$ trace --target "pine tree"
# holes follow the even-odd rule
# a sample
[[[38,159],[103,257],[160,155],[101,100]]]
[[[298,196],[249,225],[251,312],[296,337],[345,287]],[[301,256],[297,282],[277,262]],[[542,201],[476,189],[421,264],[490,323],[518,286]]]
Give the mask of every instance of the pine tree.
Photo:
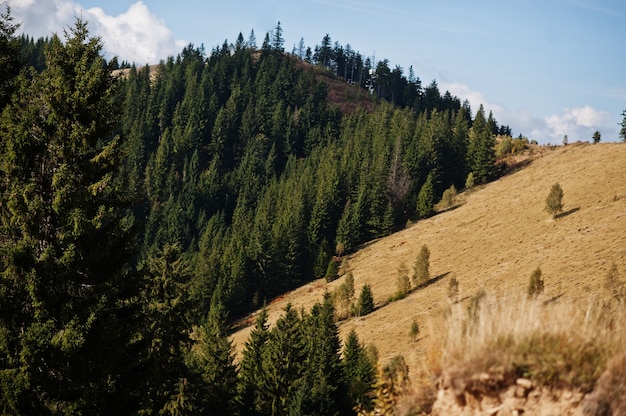
[[[134,302],[138,293],[138,281],[131,271],[135,230],[118,174],[121,139],[111,134],[120,117],[116,100],[117,85],[101,55],[102,45],[99,38],[90,37],[85,21],[78,20],[67,34],[65,44],[55,35],[46,51],[47,67],[41,74],[33,74],[30,82],[23,80],[15,100],[3,114],[0,124],[0,177],[2,254],[0,264],[3,276],[0,290],[1,364],[2,413],[106,414],[119,413],[128,405],[134,386],[124,384],[132,370],[128,349],[135,338],[136,326]]]
[[[431,172],[428,176],[426,181],[421,188],[418,195],[417,209],[418,217],[421,218],[427,218],[433,215],[434,211],[435,194],[434,193],[434,176]]]
[[[190,396],[186,411],[200,414],[231,416],[236,408],[235,400],[237,396],[237,368],[234,362],[234,350],[231,342],[228,337],[228,315],[221,300],[224,296],[221,289],[217,289],[213,296],[209,313],[206,322],[198,328],[198,342],[187,358],[187,365],[189,369],[190,377],[186,387],[190,391],[184,396]]]
[[[374,301],[373,294],[371,288],[367,283],[362,288],[358,301],[355,307],[356,309],[355,314],[358,316],[364,316],[369,314],[374,311],[375,306]]]
[[[480,183],[491,179],[494,173],[495,151],[495,137],[490,130],[487,120],[485,118],[484,109],[481,104],[469,133],[468,156],[468,164],[469,170],[473,173],[475,180]]]
[[[256,320],[255,325],[250,334],[243,350],[239,373],[238,392],[242,408],[248,415],[261,415],[270,414],[271,410],[271,402],[264,388],[267,384],[264,369],[267,365],[264,360],[267,355],[266,350],[269,337],[268,325],[267,321],[268,315],[267,310],[264,306]]]
[[[141,392],[141,411],[148,413],[171,412],[184,413],[191,410],[185,406],[189,399],[179,387],[183,385],[187,374],[184,358],[187,353],[191,343],[189,336],[190,324],[188,318],[188,285],[191,273],[181,256],[181,249],[178,244],[165,246],[157,256],[149,258],[144,266],[146,275],[145,292],[143,298],[145,323],[146,357],[142,365],[146,372],[141,375],[148,388]]]
[[[623,140],[621,141],[626,142],[626,110],[624,110],[621,115],[622,115],[623,119],[621,123],[620,124],[620,130],[619,137]]]
[[[14,36],[16,31],[20,25],[13,23],[14,19],[11,15],[11,10],[9,5],[2,3],[0,7],[6,9],[0,13],[0,113],[8,102],[13,91],[13,80],[17,75],[21,66],[18,39]]]
[[[353,329],[348,335],[344,345],[343,354],[344,359],[342,363],[344,376],[348,384],[348,395],[353,405],[365,409],[371,409],[371,403],[370,394],[376,376],[375,363],[371,363],[365,348],[359,341],[357,334]]]

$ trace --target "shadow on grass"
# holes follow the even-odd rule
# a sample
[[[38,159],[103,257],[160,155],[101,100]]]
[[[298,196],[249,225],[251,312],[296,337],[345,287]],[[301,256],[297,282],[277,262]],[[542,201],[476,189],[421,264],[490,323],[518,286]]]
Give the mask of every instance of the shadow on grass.
[[[410,293],[411,293],[416,290],[422,289],[436,283],[450,274],[452,272],[447,272],[440,275],[436,276],[421,284],[412,289]]]
[[[580,209],[580,207],[576,207],[569,210],[568,210],[556,215],[554,218],[556,219],[564,217],[579,211]]]
[[[546,305],[557,302],[564,294],[565,293],[561,293],[561,294],[555,296],[551,298],[544,301],[543,304]]]

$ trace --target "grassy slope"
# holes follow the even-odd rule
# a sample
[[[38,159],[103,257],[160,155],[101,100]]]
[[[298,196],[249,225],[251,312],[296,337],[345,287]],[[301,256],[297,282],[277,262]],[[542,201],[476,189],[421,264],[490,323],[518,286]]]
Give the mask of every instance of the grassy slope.
[[[573,144],[544,154],[522,170],[483,187],[461,195],[466,202],[457,208],[420,222],[389,237],[371,243],[349,257],[350,265],[354,275],[357,295],[365,282],[371,284],[377,305],[382,305],[395,291],[396,270],[401,261],[411,267],[422,245],[426,244],[431,250],[431,275],[444,277],[424,288],[414,292],[404,299],[379,308],[371,315],[342,322],[340,328],[343,337],[354,327],[361,340],[378,348],[382,363],[401,353],[414,371],[423,365],[424,357],[438,347],[444,335],[441,317],[448,305],[447,290],[448,281],[453,275],[460,281],[460,297],[464,303],[482,286],[489,295],[524,294],[532,271],[539,265],[543,272],[546,298],[559,296],[576,300],[587,300],[592,293],[602,291],[603,282],[612,261],[616,261],[621,278],[625,275],[626,255],[626,144]],[[275,321],[287,303],[307,309],[322,297],[325,290],[332,291],[343,279],[329,284],[319,280],[287,294],[270,305],[270,322]],[[564,191],[564,215],[554,221],[544,210],[545,200],[551,185],[559,181]],[[249,333],[250,326],[232,335],[236,348],[240,350]],[[417,319],[421,329],[420,339],[411,343],[408,334],[413,319]]]

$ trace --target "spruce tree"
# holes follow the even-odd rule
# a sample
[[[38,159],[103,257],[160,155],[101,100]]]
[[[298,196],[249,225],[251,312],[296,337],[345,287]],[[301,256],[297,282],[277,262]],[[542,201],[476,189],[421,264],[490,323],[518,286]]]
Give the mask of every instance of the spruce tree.
[[[345,342],[343,350],[343,360],[342,364],[345,378],[348,384],[348,394],[353,406],[357,406],[367,410],[371,409],[371,404],[370,393],[375,380],[376,374],[375,364],[369,358],[366,349],[359,341],[357,334],[353,329],[349,334]]]
[[[242,359],[240,363],[240,367],[238,383],[238,393],[241,407],[248,415],[261,415],[270,414],[271,408],[271,402],[264,388],[267,384],[264,368],[268,365],[263,361],[267,355],[266,350],[269,337],[268,325],[267,320],[268,316],[267,309],[263,307],[245,344],[245,348],[242,353]]]
[[[548,195],[546,199],[545,205],[545,209],[553,218],[557,218],[558,215],[562,212],[563,208],[563,204],[562,200],[563,196],[563,191],[559,183],[552,184],[552,186]]]
[[[355,307],[356,309],[355,314],[358,316],[364,316],[369,314],[374,311],[375,306],[374,301],[373,294],[371,288],[367,283],[362,288],[358,301]]]
[[[21,26],[15,23],[10,8],[6,3],[1,3],[0,8],[5,10],[0,12],[0,113],[10,99],[10,97],[13,92],[13,82],[19,71],[21,65],[18,40],[15,36],[16,31]]]
[[[626,142],[626,110],[624,110],[621,115],[622,115],[623,118],[621,123],[619,124],[620,126],[620,130],[619,137],[623,140],[621,141]]]
[[[419,218],[427,218],[433,215],[434,211],[435,194],[434,193],[434,177],[432,171],[428,176],[426,182],[422,186],[420,190],[418,195],[417,208],[417,213]]]
[[[494,173],[495,153],[495,137],[492,133],[485,117],[483,105],[481,105],[476,115],[472,126],[469,132],[469,138],[467,160],[469,169],[473,174],[476,181],[481,183],[491,179]]]
[[[198,328],[198,343],[189,354],[187,360],[187,365],[189,369],[190,379],[184,387],[190,392],[180,395],[191,403],[183,403],[186,407],[185,411],[200,414],[229,416],[233,414],[236,408],[237,386],[237,368],[234,362],[234,350],[231,342],[228,337],[228,314],[221,300],[224,296],[220,287],[214,293],[206,322]]]
[[[134,386],[123,384],[132,370],[129,351],[137,330],[134,305],[139,285],[130,265],[135,251],[133,219],[127,211],[128,204],[118,174],[121,138],[111,134],[118,121],[117,84],[101,55],[102,44],[99,38],[90,37],[85,21],[78,20],[66,35],[65,44],[55,35],[46,50],[47,67],[41,74],[31,74],[32,80],[22,80],[14,102],[3,112],[0,124],[0,194],[2,208],[0,212],[1,258],[0,323],[2,412],[16,414],[108,414],[126,412]]]

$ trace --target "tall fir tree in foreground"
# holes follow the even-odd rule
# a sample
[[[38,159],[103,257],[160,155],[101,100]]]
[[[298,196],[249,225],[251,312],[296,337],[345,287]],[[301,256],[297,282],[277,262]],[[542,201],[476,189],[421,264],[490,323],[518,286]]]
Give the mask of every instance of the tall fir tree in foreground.
[[[0,376],[1,412],[7,414],[110,414],[128,411],[130,389],[124,384],[132,367],[128,361],[128,348],[134,337],[134,301],[138,288],[134,274],[129,272],[135,249],[133,220],[126,210],[127,205],[118,176],[120,138],[111,134],[117,122],[116,82],[101,55],[102,45],[99,38],[90,37],[86,22],[79,19],[67,33],[65,44],[55,35],[46,51],[47,67],[42,73],[21,78],[16,96],[2,114],[0,125],[0,274]]]

